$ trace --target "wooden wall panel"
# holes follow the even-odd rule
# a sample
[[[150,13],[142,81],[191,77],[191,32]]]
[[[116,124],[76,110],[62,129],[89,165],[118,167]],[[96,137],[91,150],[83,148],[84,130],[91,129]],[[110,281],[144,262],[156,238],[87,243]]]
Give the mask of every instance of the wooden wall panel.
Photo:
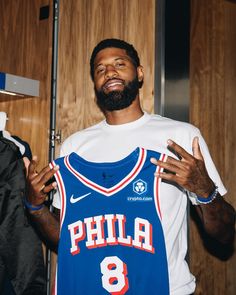
[[[133,44],[137,49],[140,54],[141,61],[144,67],[145,75],[145,83],[142,91],[143,97],[143,106],[148,111],[153,111],[154,68],[154,58],[155,0],[111,0],[107,1],[101,0],[72,0],[70,1],[60,0],[60,15],[59,20],[60,24],[59,35],[59,62],[58,85],[58,97],[57,128],[62,130],[62,138],[64,140],[69,135],[76,131],[89,126],[101,120],[104,117],[96,106],[93,85],[90,79],[89,70],[89,61],[92,50],[97,43],[102,39],[111,37],[124,39]]]
[[[0,94],[0,111],[5,111],[9,118],[6,128],[12,135],[17,135],[30,144],[33,154],[38,156],[40,167],[45,166],[48,162],[49,134],[50,110],[51,57],[52,37],[52,0],[0,0],[0,30],[1,34],[0,57],[0,71],[35,79],[40,81],[40,97],[29,97],[23,98]],[[40,7],[50,5],[50,14],[49,19],[39,20]]]
[[[235,1],[215,0],[191,0],[192,9],[191,24],[191,69],[190,74],[191,96],[191,122],[200,128],[208,144],[215,163],[228,190],[227,200],[236,207],[236,198],[235,194],[236,188],[236,171],[235,167],[236,157],[235,149],[236,143],[235,113],[236,111],[235,97],[236,89],[236,59],[235,55],[236,47],[236,5]],[[224,294],[231,295],[236,294],[236,254],[230,257],[231,251],[207,239],[203,236],[201,238],[194,222],[191,222],[191,233],[190,250],[191,268],[193,272],[197,277],[197,289],[195,294],[220,295]],[[203,247],[202,238],[204,243]]]
[[[236,1],[232,3],[225,1],[224,5],[226,33],[225,38],[225,66],[224,64],[225,72],[225,119],[226,123],[225,128],[225,174],[226,184],[229,191],[229,199],[236,209],[236,181],[235,183],[236,175],[236,130],[235,126],[236,122],[236,105],[235,101],[236,89],[236,20]],[[236,294],[236,253],[227,263],[227,272],[226,283],[227,289],[228,294]],[[235,243],[235,250],[236,248],[236,241]]]

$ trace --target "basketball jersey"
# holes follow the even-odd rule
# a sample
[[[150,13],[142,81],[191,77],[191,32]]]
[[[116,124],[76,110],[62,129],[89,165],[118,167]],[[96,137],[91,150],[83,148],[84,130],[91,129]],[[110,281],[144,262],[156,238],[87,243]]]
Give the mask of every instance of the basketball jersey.
[[[169,294],[169,282],[165,243],[161,221],[162,215],[159,199],[161,179],[154,176],[155,171],[161,169],[150,162],[150,158],[165,160],[166,155],[141,148],[138,148],[129,155],[120,161],[109,163],[98,163],[88,162],[75,153],[58,159],[51,163],[51,167],[59,164],[60,168],[55,175],[62,199],[60,226],[61,226],[55,287],[55,294],[84,295],[128,294],[137,295],[155,294],[165,295]]]

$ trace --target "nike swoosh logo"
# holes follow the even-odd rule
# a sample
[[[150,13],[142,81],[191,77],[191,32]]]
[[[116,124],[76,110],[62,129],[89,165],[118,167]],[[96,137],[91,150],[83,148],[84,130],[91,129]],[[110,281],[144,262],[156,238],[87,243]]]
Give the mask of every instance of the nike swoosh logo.
[[[77,202],[90,195],[92,193],[90,192],[88,193],[83,195],[79,197],[74,197],[73,193],[70,198],[70,201],[72,204]]]

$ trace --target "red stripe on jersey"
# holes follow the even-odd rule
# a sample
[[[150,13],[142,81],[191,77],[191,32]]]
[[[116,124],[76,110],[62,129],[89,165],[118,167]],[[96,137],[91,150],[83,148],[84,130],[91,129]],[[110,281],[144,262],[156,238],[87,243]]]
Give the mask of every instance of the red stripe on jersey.
[[[135,166],[129,174],[120,182],[111,188],[108,189],[98,185],[87,178],[74,169],[71,165],[69,161],[69,156],[65,157],[65,163],[67,167],[80,181],[84,183],[88,186],[91,187],[96,190],[108,195],[112,194],[116,192],[122,188],[127,184],[133,179],[134,179],[141,169],[145,161],[146,157],[146,150],[140,147],[139,152],[139,157]]]
[[[154,184],[155,187],[154,192],[156,192],[156,202],[157,208],[160,218],[161,219],[162,219],[162,215],[160,205],[159,195],[159,191],[160,187],[161,179],[160,177],[155,177]],[[165,162],[167,158],[168,157],[164,154],[161,154],[160,161],[164,161]],[[157,166],[157,168],[156,172],[159,173],[164,169],[159,166]]]
[[[60,227],[62,226],[63,218],[64,220],[65,208],[65,191],[62,178],[61,177],[59,170],[54,174],[54,175],[58,184],[59,192],[60,190],[61,203],[60,220]],[[53,167],[57,166],[56,165],[54,161],[52,163],[51,161],[51,166]]]

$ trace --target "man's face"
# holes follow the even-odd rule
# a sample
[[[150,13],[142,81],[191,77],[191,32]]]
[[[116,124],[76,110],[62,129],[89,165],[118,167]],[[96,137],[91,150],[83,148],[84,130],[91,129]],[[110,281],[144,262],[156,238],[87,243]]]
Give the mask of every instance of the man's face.
[[[139,91],[139,83],[143,78],[142,74],[141,67],[136,68],[133,64],[129,56],[127,55],[125,50],[117,48],[107,48],[100,51],[97,55],[95,59],[94,66],[94,86],[97,99],[98,106],[104,111],[109,111],[120,110],[126,108],[131,105],[137,96]]]

